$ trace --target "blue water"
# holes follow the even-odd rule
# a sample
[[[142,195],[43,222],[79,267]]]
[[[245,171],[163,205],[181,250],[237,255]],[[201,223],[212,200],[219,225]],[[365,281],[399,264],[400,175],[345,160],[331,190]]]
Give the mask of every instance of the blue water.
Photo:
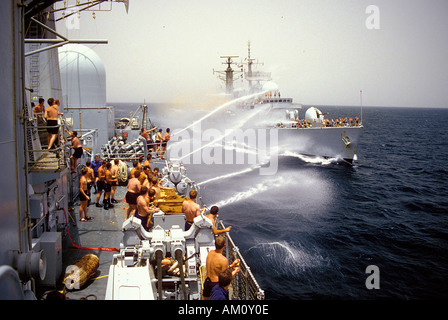
[[[353,166],[344,166],[318,159],[306,159],[294,156],[280,156],[278,172],[272,176],[261,176],[258,167],[250,171],[251,166],[213,165],[187,165],[187,175],[197,182],[206,181],[214,177],[223,177],[201,185],[201,194],[205,204],[220,204],[220,218],[228,226],[232,226],[231,235],[245,257],[261,287],[265,290],[266,299],[421,299],[448,298],[448,170],[446,163],[448,156],[448,109],[364,107],[363,122],[365,127],[357,153],[358,159]],[[182,111],[182,118],[167,105],[150,106],[151,118],[156,125],[181,128],[195,119]],[[366,289],[366,269],[370,264],[379,267],[379,289]],[[350,107],[320,107],[321,111],[328,112],[333,116],[359,116],[359,109]],[[116,104],[116,117],[128,112],[138,105]]]

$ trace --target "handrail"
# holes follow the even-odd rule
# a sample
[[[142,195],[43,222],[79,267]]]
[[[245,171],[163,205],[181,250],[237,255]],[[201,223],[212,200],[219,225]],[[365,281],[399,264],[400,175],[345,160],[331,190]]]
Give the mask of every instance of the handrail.
[[[47,164],[57,163],[57,170],[61,170],[64,166],[68,166],[70,154],[70,145],[64,138],[64,128],[66,125],[66,119],[62,118],[61,124],[58,124],[58,142],[51,151],[56,153],[60,156],[54,158],[52,157],[43,157],[43,153],[50,152],[44,148],[42,149],[32,149],[26,144],[26,153],[28,157],[27,161],[29,169],[35,169],[37,164],[49,165]],[[96,129],[82,129],[78,130],[79,138],[83,145],[83,149],[88,153],[88,157],[92,158],[94,154],[99,151],[93,148],[97,148],[98,130]],[[36,113],[34,117],[25,122],[25,128],[26,132],[30,132],[30,130],[37,130],[37,132],[47,131],[48,128],[53,128],[56,126],[51,126],[39,124],[37,120],[38,115]],[[42,156],[33,160],[29,155],[32,153],[42,153]]]
[[[67,153],[65,147],[62,143],[63,140],[62,131],[65,122],[62,118],[62,123],[58,125],[58,143],[55,148],[50,151],[46,149],[33,149],[28,146],[28,143],[25,144],[25,152],[27,156],[27,166],[29,171],[35,169],[37,164],[47,165],[48,164],[57,164],[55,168],[50,168],[53,169],[61,170],[68,160],[67,157]],[[28,136],[33,130],[42,131],[47,131],[48,128],[53,128],[56,126],[50,126],[46,125],[38,124],[38,116],[36,113],[33,117],[25,121],[25,131]],[[44,157],[45,152],[55,152],[58,156],[54,157]],[[36,154],[34,153],[41,154],[38,158],[33,160],[34,157],[31,157],[31,154]]]

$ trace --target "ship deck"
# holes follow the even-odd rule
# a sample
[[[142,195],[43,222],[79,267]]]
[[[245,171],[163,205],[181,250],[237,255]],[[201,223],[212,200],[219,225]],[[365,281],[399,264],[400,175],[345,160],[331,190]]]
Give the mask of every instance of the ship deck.
[[[95,206],[96,194],[94,194],[92,189],[92,203],[88,207],[87,214],[94,219],[86,222],[79,221],[79,200],[76,200],[67,214],[69,230],[72,240],[75,245],[93,249],[80,249],[73,246],[67,234],[64,235],[63,240],[62,274],[64,274],[67,267],[74,264],[85,255],[91,253],[96,255],[99,259],[99,266],[95,276],[82,287],[80,289],[68,290],[65,291],[66,298],[72,300],[81,300],[86,298],[90,300],[104,300],[105,298],[109,269],[114,254],[119,253],[116,251],[108,251],[98,250],[98,248],[118,248],[122,237],[121,227],[126,215],[127,204],[123,200],[127,191],[126,186],[118,186],[115,195],[115,199],[120,202],[113,205],[115,207],[107,210]],[[64,291],[63,276],[61,276],[61,282],[56,289],[60,292]],[[102,203],[103,194],[99,202]]]

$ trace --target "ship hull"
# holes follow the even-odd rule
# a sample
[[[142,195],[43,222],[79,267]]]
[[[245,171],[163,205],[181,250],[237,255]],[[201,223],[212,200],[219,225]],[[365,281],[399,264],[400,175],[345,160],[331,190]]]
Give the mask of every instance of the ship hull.
[[[278,128],[278,138],[279,154],[286,153],[295,153],[303,155],[316,156],[327,158],[334,158],[336,161],[352,163],[358,148],[359,139],[363,130],[363,126],[356,126],[352,127],[332,127],[298,128]]]

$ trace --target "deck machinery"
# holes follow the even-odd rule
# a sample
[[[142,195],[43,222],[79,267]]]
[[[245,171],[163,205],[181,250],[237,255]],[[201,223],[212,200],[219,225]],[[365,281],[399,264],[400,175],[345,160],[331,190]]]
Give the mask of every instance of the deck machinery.
[[[183,231],[186,219],[181,209],[185,195],[175,188],[183,181],[188,181],[182,165],[166,161],[166,165],[162,172],[163,176],[161,180],[166,187],[162,190],[161,195],[169,195],[164,202],[158,203],[160,210],[152,215],[153,228],[148,231],[143,227],[140,219],[133,216],[123,222],[122,228],[123,236],[120,245],[120,252],[114,255],[110,267],[105,300],[200,300],[202,284],[206,277],[206,261],[208,253],[215,248],[215,237],[212,230],[213,224],[211,220],[202,214],[193,219],[193,224],[188,231]],[[233,279],[229,292],[231,300],[264,300],[264,292],[258,284],[249,267],[229,234],[225,232],[226,245],[223,253],[231,264],[235,259],[240,259],[240,271]],[[215,224],[219,228],[224,228],[223,222],[216,219]],[[195,183],[190,180],[189,185],[197,187]],[[172,197],[172,192],[177,193],[176,197]]]
[[[131,217],[123,223],[123,238],[120,244],[120,253],[114,255],[110,270],[106,293],[106,300],[119,300],[123,299],[130,300],[200,300],[201,284],[200,269],[204,266],[208,252],[215,249],[211,221],[202,215],[195,218],[192,227],[186,232],[180,226],[184,225],[185,219],[183,214],[166,215],[163,211],[154,214],[154,228],[149,232],[142,227],[141,222],[138,218]],[[168,273],[166,268],[162,266],[162,259],[172,258],[178,266],[186,266],[179,268],[178,276]]]

